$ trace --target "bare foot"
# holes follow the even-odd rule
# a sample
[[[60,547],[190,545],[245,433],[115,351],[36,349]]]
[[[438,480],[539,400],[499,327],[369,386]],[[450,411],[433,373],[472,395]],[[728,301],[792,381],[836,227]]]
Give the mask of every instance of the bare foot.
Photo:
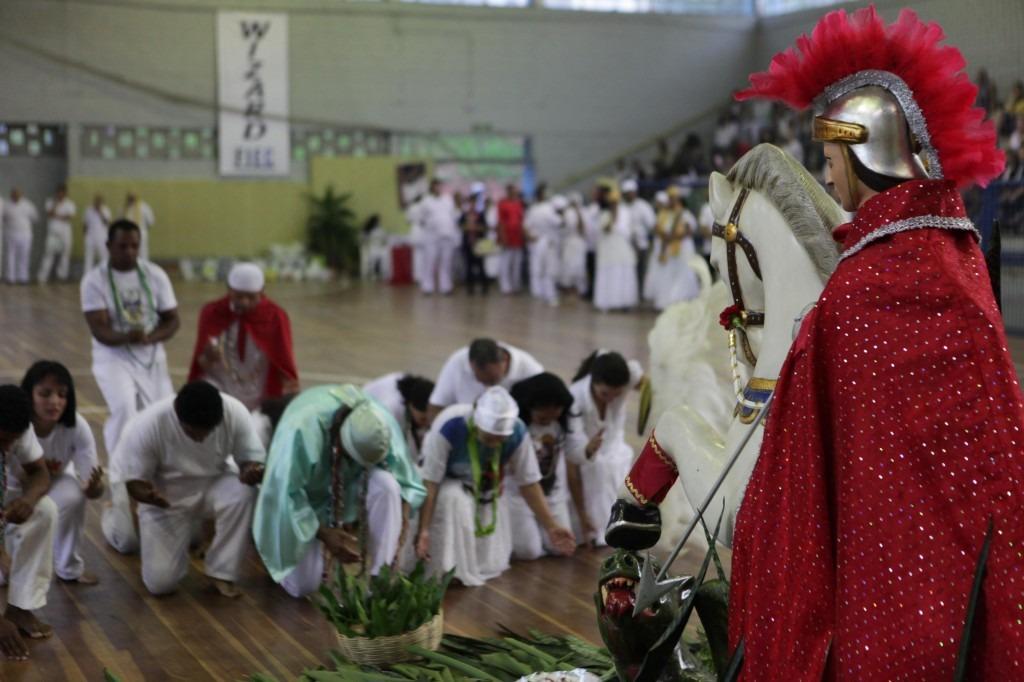
[[[210,578],[211,586],[222,596],[233,599],[241,596],[242,592],[232,582],[214,578]]]
[[[17,625],[5,618],[0,618],[0,651],[9,660],[21,661],[28,660],[29,656],[29,651],[27,645],[19,634]]]
[[[66,579],[58,577],[61,582],[69,584],[76,584],[86,586],[96,585],[100,582],[97,576],[87,572],[83,572],[83,574],[77,578],[73,579]]]
[[[4,617],[16,626],[20,634],[31,639],[44,639],[50,637],[53,633],[52,627],[38,619],[31,611],[24,610],[9,604],[8,605]]]

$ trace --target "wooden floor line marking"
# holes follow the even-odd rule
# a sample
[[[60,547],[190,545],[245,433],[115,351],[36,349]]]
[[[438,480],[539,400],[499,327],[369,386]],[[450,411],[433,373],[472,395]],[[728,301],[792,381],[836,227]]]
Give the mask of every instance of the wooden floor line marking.
[[[482,589],[489,589],[497,593],[508,600],[560,628],[564,631],[568,632],[582,639],[589,641],[587,637],[565,624],[536,609],[527,603],[488,582]]]

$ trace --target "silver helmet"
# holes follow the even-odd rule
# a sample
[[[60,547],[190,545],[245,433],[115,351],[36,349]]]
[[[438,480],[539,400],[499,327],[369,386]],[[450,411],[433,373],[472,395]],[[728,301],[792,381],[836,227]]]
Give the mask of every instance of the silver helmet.
[[[845,143],[860,163],[870,170],[885,176],[907,180],[930,178],[930,174],[918,154],[920,146],[917,136],[912,135],[904,110],[899,101],[889,90],[878,85],[866,85],[849,91],[832,100],[814,120],[814,137],[816,141]]]

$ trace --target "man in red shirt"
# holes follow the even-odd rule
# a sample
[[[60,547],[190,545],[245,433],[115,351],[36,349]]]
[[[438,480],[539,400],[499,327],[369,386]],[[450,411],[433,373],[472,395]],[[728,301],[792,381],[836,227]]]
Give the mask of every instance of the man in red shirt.
[[[524,208],[517,185],[508,184],[506,197],[498,202],[498,242],[501,247],[499,278],[499,288],[504,295],[518,292],[522,285],[523,256],[525,247],[523,227]]]

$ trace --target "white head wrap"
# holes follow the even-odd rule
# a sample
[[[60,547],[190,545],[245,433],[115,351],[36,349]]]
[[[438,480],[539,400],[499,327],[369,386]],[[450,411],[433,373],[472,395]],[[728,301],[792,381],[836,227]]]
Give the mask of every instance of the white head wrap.
[[[248,293],[260,293],[264,288],[265,281],[263,272],[259,266],[253,263],[240,262],[233,265],[228,275],[227,281],[230,288],[237,291]]]
[[[473,419],[477,427],[482,431],[501,436],[509,436],[513,434],[519,413],[518,405],[506,389],[499,386],[494,386],[487,389],[477,400],[473,414]]]
[[[557,211],[561,210],[565,210],[568,206],[568,202],[566,198],[562,195],[557,195],[552,198],[552,207]]]
[[[624,193],[637,192],[638,186],[636,180],[632,179],[627,179],[621,183],[621,191]]]

